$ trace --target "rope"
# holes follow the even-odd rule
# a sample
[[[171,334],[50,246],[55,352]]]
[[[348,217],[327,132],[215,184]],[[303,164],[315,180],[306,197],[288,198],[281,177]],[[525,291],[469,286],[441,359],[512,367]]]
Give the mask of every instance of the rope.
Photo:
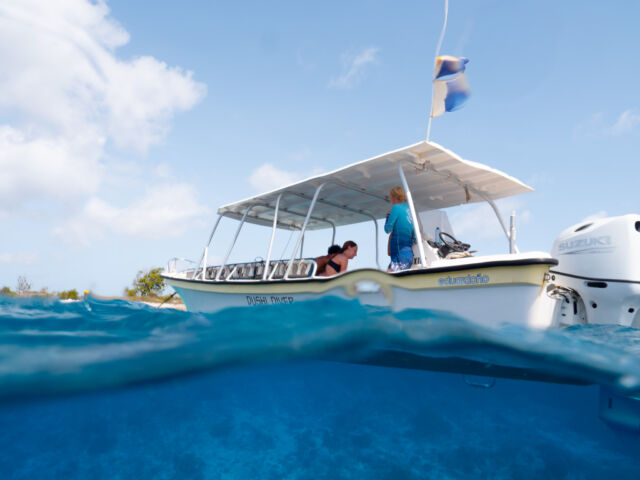
[[[283,250],[280,257],[280,260],[283,260],[285,252],[289,244],[295,230],[291,230],[291,233]]]
[[[172,294],[163,301],[157,308],[159,308],[172,298],[178,293],[176,292],[175,292]]]

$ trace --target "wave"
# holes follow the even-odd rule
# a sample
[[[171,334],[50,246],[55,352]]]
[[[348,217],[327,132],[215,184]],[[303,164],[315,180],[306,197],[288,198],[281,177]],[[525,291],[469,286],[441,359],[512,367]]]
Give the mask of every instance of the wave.
[[[540,378],[607,385],[628,392],[640,392],[640,329],[611,325],[576,326],[561,330],[532,330],[512,324],[494,328],[484,328],[442,311],[426,310],[409,310],[397,313],[385,308],[363,306],[356,300],[349,301],[333,297],[287,305],[234,308],[211,314],[191,313],[120,300],[105,300],[91,297],[79,302],[61,302],[53,299],[0,297],[0,400],[29,398],[129,385],[239,364],[270,361],[290,361],[309,357],[352,362],[377,363],[390,355],[407,368],[444,368],[454,372],[460,365],[501,366],[516,371],[533,372]]]

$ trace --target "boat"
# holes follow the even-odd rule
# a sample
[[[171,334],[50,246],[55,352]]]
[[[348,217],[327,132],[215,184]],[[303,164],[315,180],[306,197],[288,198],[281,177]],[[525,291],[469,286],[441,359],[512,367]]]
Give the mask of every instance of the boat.
[[[442,312],[488,328],[514,324],[533,329],[559,328],[584,324],[617,324],[640,329],[640,214],[586,220],[564,230],[555,241],[550,254],[542,251],[520,252],[516,244],[515,213],[507,225],[495,203],[499,199],[532,191],[530,186],[498,170],[464,159],[434,142],[424,141],[219,208],[217,218],[199,262],[189,268],[179,269],[177,259],[172,259],[161,276],[181,297],[189,311],[213,312],[232,307],[254,308],[258,306],[281,305],[333,296],[345,299],[356,298],[363,304],[390,308],[397,312],[416,308]],[[497,378],[577,385],[591,383],[577,373],[503,359],[478,357],[472,359],[399,345],[385,344],[350,362],[459,374],[472,387],[492,388]],[[377,268],[354,269],[329,277],[318,275],[316,259],[303,257],[304,233],[311,230],[331,230],[333,245],[337,228],[363,222],[373,223],[371,248],[376,248]],[[400,183],[405,190],[415,229],[414,262],[410,269],[391,273],[382,268],[378,249],[379,223],[389,211],[389,190]],[[505,254],[479,255],[454,236],[445,209],[487,201],[505,235]],[[627,395],[600,386],[599,417],[612,428],[636,433],[640,427],[640,396]],[[227,264],[231,253],[246,222],[272,228],[264,260]],[[207,256],[222,217],[239,221],[233,240],[220,265],[208,265]],[[298,232],[297,241],[288,259],[272,260],[272,252],[277,229]]]
[[[423,141],[243,200],[219,207],[217,219],[198,265],[178,270],[174,258],[162,275],[166,281],[180,296],[189,311],[214,312],[225,308],[294,303],[332,295],[343,298],[358,298],[363,304],[389,307],[395,311],[418,308],[444,311],[483,325],[514,323],[536,328],[592,323],[609,323],[640,327],[640,214],[586,221],[568,228],[557,238],[550,254],[542,251],[520,252],[516,244],[515,213],[511,215],[509,228],[495,203],[498,199],[529,192],[533,189],[511,176],[482,164],[466,160],[434,142]],[[318,275],[315,258],[302,257],[305,231],[331,229],[334,244],[336,228],[363,222],[373,222],[373,240],[378,268],[355,269],[330,277]],[[400,183],[404,187],[416,231],[413,267],[404,271],[391,273],[380,267],[379,220],[385,218],[389,208],[388,190]],[[508,251],[498,255],[475,255],[451,234],[451,227],[444,209],[486,201],[493,210],[507,240]],[[265,260],[231,264],[226,263],[245,223],[272,227]],[[238,228],[221,265],[207,265],[209,247],[222,218],[239,220]],[[293,253],[285,260],[271,260],[276,229],[299,231]]]
[[[343,298],[358,298],[363,304],[389,307],[396,311],[414,308],[425,308],[445,311],[484,325],[515,323],[544,329],[554,323],[549,313],[550,305],[558,302],[547,291],[551,269],[559,262],[546,252],[519,252],[515,241],[516,233],[514,214],[508,228],[495,203],[499,199],[532,191],[531,187],[504,173],[482,164],[463,159],[453,152],[433,142],[422,141],[414,144],[243,200],[219,207],[217,219],[198,265],[179,270],[174,261],[163,274],[165,280],[180,296],[190,311],[213,312],[226,308],[293,303],[331,295]],[[363,222],[371,222],[373,235],[370,247],[376,249],[377,268],[354,269],[331,277],[317,275],[316,260],[302,255],[305,232],[322,229],[332,229],[332,244],[337,228]],[[416,230],[414,265],[408,270],[391,273],[382,268],[378,249],[379,221],[385,218],[389,208],[389,189],[400,184],[404,187]],[[468,246],[454,238],[444,209],[486,201],[492,208],[505,235],[507,253],[496,255],[473,255]],[[265,260],[228,264],[228,259],[245,223],[271,227],[271,242],[264,246]],[[210,266],[207,262],[209,248],[222,217],[239,221],[233,241],[220,265]],[[290,256],[284,260],[272,260],[273,241],[277,229],[298,231],[297,241]]]
[[[534,189],[511,176],[482,164],[463,159],[453,152],[431,141],[417,143],[243,200],[222,206],[199,262],[190,268],[179,269],[175,258],[161,276],[180,296],[189,311],[214,312],[225,308],[285,304],[330,296],[357,298],[365,305],[385,306],[397,311],[415,308],[445,311],[485,326],[513,323],[538,328],[594,323],[610,323],[640,327],[640,215],[628,215],[583,222],[562,232],[554,244],[551,254],[542,251],[520,252],[516,244],[515,213],[511,215],[508,227],[495,203],[499,199],[530,192]],[[318,275],[316,259],[302,257],[305,231],[331,229],[333,244],[337,228],[363,222],[373,223],[371,247],[376,249],[377,268],[354,269],[331,277]],[[414,264],[409,270],[392,273],[381,267],[379,248],[379,221],[385,218],[389,208],[389,189],[398,184],[403,185],[415,227]],[[487,202],[493,210],[506,238],[507,253],[496,255],[474,255],[468,246],[453,237],[445,208]],[[271,235],[265,259],[231,264],[227,262],[245,223],[271,227]],[[212,266],[207,263],[209,249],[222,217],[239,221],[233,240],[221,264]],[[273,261],[272,249],[277,228],[297,232],[297,240],[290,257]]]
[[[412,309],[439,311],[488,328],[514,324],[533,329],[559,328],[587,324],[611,324],[640,328],[640,214],[581,221],[565,230],[556,238],[550,254],[543,251],[520,252],[516,243],[516,223],[513,211],[508,226],[495,201],[534,190],[517,179],[491,167],[465,159],[430,140],[431,120],[442,112],[433,111],[441,48],[447,23],[448,5],[445,1],[444,23],[436,51],[431,107],[426,140],[231,204],[222,205],[199,262],[188,268],[178,268],[178,258],[171,260],[162,276],[181,298],[190,312],[213,312],[232,307],[251,308],[287,304],[333,296],[345,299],[357,298],[364,305],[387,307],[397,312]],[[502,357],[461,357],[452,352],[436,352],[405,345],[383,344],[351,362],[459,374],[470,387],[491,389],[498,378],[585,386],[591,382],[579,373]],[[319,274],[316,258],[303,256],[305,232],[330,228],[334,245],[337,228],[365,222],[373,223],[373,241],[367,244],[376,251],[376,268],[354,269],[329,277]],[[400,183],[404,189],[415,229],[414,262],[410,269],[391,273],[381,266],[379,247],[379,222],[387,216],[390,189]],[[505,235],[505,254],[479,256],[469,245],[456,239],[444,209],[487,202]],[[609,386],[599,387],[599,417],[612,428],[636,433],[640,431],[640,395],[627,395]],[[272,228],[265,259],[229,264],[229,257],[246,222]],[[220,265],[208,265],[209,250],[222,217],[239,221],[233,240]],[[298,232],[297,241],[288,258],[272,260],[275,232],[280,229]],[[457,59],[459,67],[455,72],[459,80],[467,59]],[[437,82],[441,92],[447,79]]]

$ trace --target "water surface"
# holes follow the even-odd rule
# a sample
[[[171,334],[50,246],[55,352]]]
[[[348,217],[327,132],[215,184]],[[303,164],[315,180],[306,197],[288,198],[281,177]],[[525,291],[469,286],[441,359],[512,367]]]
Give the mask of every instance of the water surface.
[[[640,435],[612,428],[598,417],[600,384],[625,395],[636,395],[640,384],[640,330],[615,326],[584,326],[552,331],[533,331],[509,325],[487,330],[442,312],[419,310],[397,313],[335,298],[290,305],[236,309],[206,315],[167,310],[116,300],[90,299],[76,303],[0,297],[0,470],[5,478],[538,478],[603,478],[613,473],[619,478],[637,478],[640,471]],[[453,357],[474,362],[508,365],[574,380],[571,385],[486,378],[357,364],[389,351],[440,359]]]

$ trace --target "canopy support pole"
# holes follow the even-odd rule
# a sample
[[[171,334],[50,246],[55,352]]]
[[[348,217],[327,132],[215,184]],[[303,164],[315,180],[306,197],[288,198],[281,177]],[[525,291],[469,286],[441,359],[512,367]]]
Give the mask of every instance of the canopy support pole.
[[[376,264],[379,270],[383,270],[380,266],[379,259],[379,228],[377,220],[373,219],[373,222],[375,226],[375,239],[376,257]]]
[[[267,279],[270,262],[271,257],[272,249],[274,242],[277,225],[277,221],[278,217],[280,201],[282,197],[281,193],[277,198],[274,213],[273,224],[271,236],[268,251],[267,253],[265,267],[263,275],[263,280]]]
[[[288,276],[290,272],[295,259],[296,255],[301,244],[304,236],[305,231],[314,208],[320,192],[325,183],[321,183],[316,189],[306,216],[299,236],[292,255],[285,272],[284,279],[288,279]]]
[[[512,210],[510,218],[510,233],[509,237],[510,245],[510,253],[514,254],[515,253],[519,253],[518,249],[515,242],[516,240],[516,212]]]
[[[210,245],[213,237],[222,218],[222,215],[218,215],[217,219],[212,230],[209,238],[207,244],[206,244],[202,255],[196,269],[202,264],[201,279],[205,280],[207,262],[208,248]]]
[[[414,230],[418,244],[418,246],[420,257],[420,261],[423,268],[427,266],[425,257],[424,246],[422,242],[422,237],[411,193],[401,164],[398,168],[399,173],[402,183],[404,189],[407,197],[407,202],[409,206],[413,221],[414,225]]]
[[[510,232],[507,228],[505,223],[494,201],[489,197],[483,194],[480,194],[490,205],[499,221],[500,224],[506,237],[509,242],[510,253],[518,253],[519,251],[515,242],[515,218],[511,219],[513,223],[511,227],[513,235],[513,238]]]
[[[336,230],[335,224],[332,223],[332,239],[330,245],[334,245],[335,244]]]
[[[208,246],[205,246],[202,259],[203,259],[201,275],[202,280],[206,280],[207,257],[208,255]]]
[[[216,277],[216,281],[218,281],[232,251],[233,247],[234,247],[240,232],[247,216],[252,207],[251,205],[245,209],[241,221],[236,231],[235,235],[231,244],[221,265],[217,273]]]
[[[371,214],[365,211],[361,210],[354,209],[340,205],[323,199],[317,201],[319,203],[331,206],[340,209],[347,211],[353,212],[358,214],[369,218],[373,221],[375,225],[376,235],[376,263],[379,269],[381,269],[379,261],[379,247],[377,242],[378,240],[378,226],[376,218]],[[290,192],[294,195],[298,196],[302,198],[307,198],[305,195],[293,192]],[[332,238],[332,245],[335,240],[335,225],[333,225],[334,229],[334,234]],[[343,186],[342,184],[334,182],[330,182],[339,186]]]

